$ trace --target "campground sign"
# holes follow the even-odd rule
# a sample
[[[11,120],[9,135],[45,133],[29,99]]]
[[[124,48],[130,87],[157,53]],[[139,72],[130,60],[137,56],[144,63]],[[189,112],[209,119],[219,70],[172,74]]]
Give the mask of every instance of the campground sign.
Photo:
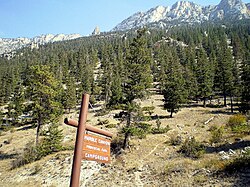
[[[71,174],[70,187],[79,187],[80,172],[81,164],[81,160],[89,160],[98,162],[103,163],[110,163],[111,159],[110,158],[110,147],[112,135],[109,131],[106,131],[86,124],[89,101],[89,94],[83,94],[80,112],[79,121],[72,120],[72,119],[64,119],[65,124],[72,126],[77,127],[76,141],[75,144],[74,154],[72,170]]]
[[[83,155],[83,159],[86,160],[91,160],[103,163],[110,163],[110,147],[111,141],[107,139],[99,137],[99,136],[89,134],[85,134],[84,136]]]

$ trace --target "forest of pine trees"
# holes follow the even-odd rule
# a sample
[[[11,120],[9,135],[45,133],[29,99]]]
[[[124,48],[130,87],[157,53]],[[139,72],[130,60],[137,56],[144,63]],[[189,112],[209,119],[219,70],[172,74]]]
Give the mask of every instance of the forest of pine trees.
[[[4,106],[8,110],[5,114],[1,114],[1,121],[10,125],[22,125],[18,117],[24,114],[31,115],[36,122],[38,132],[41,125],[52,122],[57,121],[61,114],[72,112],[80,102],[82,93],[90,93],[92,104],[100,100],[105,101],[105,108],[109,109],[125,105],[123,109],[128,112],[128,127],[132,124],[131,114],[135,109],[134,100],[146,98],[149,94],[147,90],[155,84],[164,98],[164,108],[169,112],[171,116],[179,110],[183,104],[193,100],[201,100],[204,107],[207,107],[208,101],[214,98],[221,98],[223,106],[230,105],[232,113],[236,108],[245,113],[249,112],[250,104],[250,24],[243,22],[232,25],[220,25],[206,24],[198,26],[187,26],[173,27],[166,32],[162,30],[148,30],[144,29],[120,34],[108,34],[97,36],[85,37],[70,41],[59,42],[42,46],[38,49],[26,48],[18,51],[17,55],[11,60],[0,58],[0,106]]]

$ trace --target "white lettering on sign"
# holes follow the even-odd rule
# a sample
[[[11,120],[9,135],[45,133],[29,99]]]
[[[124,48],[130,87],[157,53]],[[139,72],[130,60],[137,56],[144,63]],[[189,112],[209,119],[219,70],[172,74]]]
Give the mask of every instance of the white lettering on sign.
[[[108,141],[103,140],[99,139],[98,138],[98,143],[105,145],[106,145],[110,146],[110,142]]]
[[[85,157],[88,158],[90,158],[103,161],[104,160],[105,161],[109,161],[109,158],[105,156],[101,156],[96,154],[86,153],[85,152]]]
[[[107,153],[108,152],[107,149],[102,148],[101,151]]]
[[[100,150],[100,148],[98,147],[93,146],[89,145],[86,145],[86,149],[87,148],[91,150],[101,151]]]
[[[85,138],[83,139],[88,141],[97,143],[97,138],[96,138],[89,136],[85,135],[84,137]]]

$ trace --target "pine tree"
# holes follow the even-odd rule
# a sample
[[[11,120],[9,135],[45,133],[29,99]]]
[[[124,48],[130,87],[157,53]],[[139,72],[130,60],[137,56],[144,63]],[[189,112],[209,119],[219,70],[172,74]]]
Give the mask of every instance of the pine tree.
[[[19,116],[23,113],[24,109],[24,104],[23,106],[24,100],[24,93],[23,86],[24,85],[20,84],[17,86],[16,87],[14,91],[13,97],[12,97],[10,102],[9,103],[9,107],[11,111],[10,114],[12,116],[8,116],[13,119],[13,123],[16,123]]]
[[[250,109],[250,60],[245,60],[243,63],[242,69],[242,73],[241,77],[242,81],[242,87],[241,104],[241,110],[245,113],[249,113]]]
[[[111,87],[111,94],[109,102],[109,106],[114,106],[118,104],[121,104],[123,100],[122,84],[122,80],[121,76],[122,72],[120,68],[120,65],[117,59],[114,60],[113,69]]]
[[[102,50],[101,69],[102,71],[101,82],[102,92],[101,94],[103,95],[105,103],[105,107],[107,106],[110,100],[111,93],[112,75],[112,60],[114,53],[113,55],[113,50],[111,46],[107,45],[109,46],[104,46],[104,48]]]
[[[137,36],[130,45],[128,53],[126,57],[126,62],[125,66],[126,72],[127,77],[125,81],[125,89],[124,87],[125,98],[128,103],[132,103],[135,99],[141,99],[145,97],[148,93],[147,89],[151,86],[152,80],[151,70],[150,67],[151,59],[151,55],[149,52],[145,38],[146,30],[144,29],[137,31]]]
[[[61,129],[60,131],[58,124],[50,124],[48,129],[46,130],[44,138],[39,144],[36,149],[37,149],[38,155],[38,159],[54,152],[58,152],[58,151],[62,150],[62,144],[63,134]]]
[[[218,77],[216,83],[219,88],[222,92],[224,99],[224,106],[226,106],[226,100],[227,96],[233,97],[232,96],[234,87],[233,86],[234,79],[233,72],[233,62],[232,55],[230,51],[230,49],[222,49],[219,53],[218,62],[218,66],[216,76]]]
[[[171,55],[165,58],[169,58],[166,70],[165,71],[165,76],[163,82],[163,86],[162,90],[164,98],[164,107],[169,113],[170,111],[170,117],[172,117],[174,113],[178,112],[182,103],[186,100],[187,93],[184,86],[185,82],[182,75],[183,75],[182,67],[179,62],[177,56],[176,56],[174,51],[173,50],[172,54],[168,54]]]
[[[127,123],[124,141],[123,148],[127,148],[129,140],[131,133],[130,129],[132,128],[132,124],[136,125],[137,124],[132,122],[132,113],[137,111],[138,109],[137,105],[134,102],[135,99],[140,99],[144,98],[149,94],[147,89],[151,86],[152,80],[150,67],[151,61],[151,55],[149,52],[147,44],[145,37],[146,33],[146,29],[137,30],[137,36],[129,46],[129,50],[126,57],[125,70],[126,68],[126,77],[124,91],[125,98],[126,104],[126,110],[128,114],[127,117]]]
[[[77,101],[76,88],[76,84],[75,86],[76,81],[75,81],[74,77],[71,76],[70,78],[69,76],[66,82],[66,89],[64,90],[63,101],[64,102],[62,102],[65,109],[68,109],[69,114],[70,112],[70,110],[75,108],[76,106]]]
[[[32,115],[33,119],[37,121],[36,141],[37,145],[39,141],[39,135],[41,126],[45,124],[45,123],[56,122],[62,113],[62,109],[61,105],[58,101],[58,96],[60,96],[62,89],[60,84],[55,78],[52,73],[49,66],[45,65],[38,65],[34,66],[30,66],[26,82],[27,88],[27,95],[30,102],[29,108]]]
[[[203,106],[206,107],[206,101],[208,97],[212,95],[213,81],[213,74],[212,70],[211,65],[208,61],[208,58],[203,48],[199,49],[197,56],[197,67],[196,74],[198,86],[198,97],[201,97],[203,100]]]

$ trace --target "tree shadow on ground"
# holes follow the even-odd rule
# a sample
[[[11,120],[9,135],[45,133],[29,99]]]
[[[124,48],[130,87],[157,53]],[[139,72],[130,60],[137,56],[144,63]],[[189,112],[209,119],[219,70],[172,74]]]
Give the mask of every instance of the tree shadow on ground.
[[[220,179],[233,180],[233,185],[231,186],[237,186],[241,187],[250,186],[250,158],[248,157],[238,157],[231,161],[221,170],[220,170],[213,174],[213,177]],[[226,151],[233,150],[242,149],[248,146],[250,146],[250,141],[246,139],[246,141],[235,142],[231,144],[226,144],[216,147],[206,147],[206,151],[207,153],[211,153],[223,151],[228,152]]]
[[[27,125],[22,127],[18,129],[18,131],[27,130],[36,128],[36,125],[30,124],[32,125]]]
[[[209,112],[212,114],[222,114],[229,115],[236,114],[236,110],[232,113],[230,109],[225,109],[227,110],[214,110]]]
[[[16,157],[18,155],[16,153],[12,154],[1,153],[0,151],[0,160],[12,159]]]
[[[247,160],[240,160],[243,158],[238,158],[238,160],[231,161],[224,169],[220,170],[213,174],[213,177],[220,178],[220,179],[225,178],[231,180],[233,180],[233,185],[231,186],[244,187],[248,187],[250,183],[250,163],[249,159]]]
[[[170,119],[171,118],[170,115],[164,116],[166,115],[153,115],[152,117],[151,115],[151,120],[164,119]],[[174,118],[173,116],[172,118]]]
[[[235,142],[231,144],[224,144],[217,147],[209,146],[208,145],[205,149],[207,153],[213,153],[223,151],[229,151],[230,149],[233,150],[241,149],[245,147],[250,146],[250,141],[246,140],[248,141],[243,141],[245,140],[239,142]]]
[[[234,172],[235,180],[233,187],[234,186],[245,187],[249,187],[250,185],[250,170],[249,172],[248,168],[242,168],[241,171],[239,171],[235,173]]]

